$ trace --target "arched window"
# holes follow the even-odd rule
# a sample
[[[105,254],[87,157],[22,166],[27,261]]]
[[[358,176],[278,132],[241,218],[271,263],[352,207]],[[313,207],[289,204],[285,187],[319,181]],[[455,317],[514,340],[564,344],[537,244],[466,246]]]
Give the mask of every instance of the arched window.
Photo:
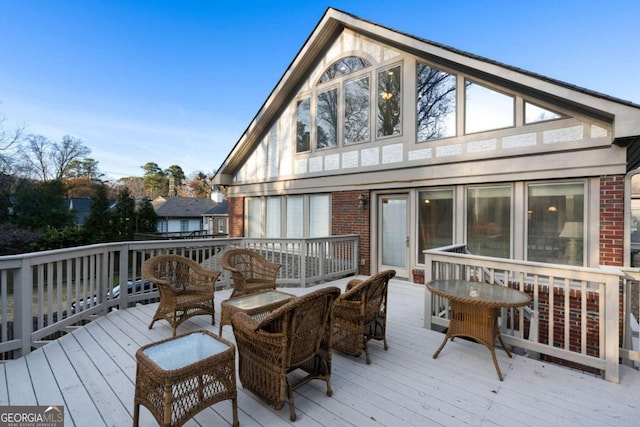
[[[350,56],[341,59],[335,62],[327,68],[320,78],[318,84],[324,83],[329,81],[355,72],[371,66],[371,63],[365,59],[355,56]]]

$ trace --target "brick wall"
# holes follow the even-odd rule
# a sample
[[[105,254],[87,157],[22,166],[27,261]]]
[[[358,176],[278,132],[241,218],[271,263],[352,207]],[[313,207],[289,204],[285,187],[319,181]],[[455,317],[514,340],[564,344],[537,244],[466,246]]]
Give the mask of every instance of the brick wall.
[[[359,234],[359,252],[358,256],[360,261],[364,260],[364,265],[360,263],[359,274],[366,275],[371,275],[370,232],[370,196],[368,192],[358,191],[349,191],[345,192],[332,192],[331,235]],[[366,203],[363,209],[358,208],[358,198],[361,194],[365,194],[366,198]]]
[[[228,235],[233,238],[238,237],[243,237],[244,233],[243,231],[244,219],[244,198],[239,197],[235,198],[228,198],[229,208],[229,228]]]
[[[624,247],[623,243],[624,233],[624,175],[618,175],[616,176],[604,176],[600,178],[600,265],[623,266],[623,251]]]

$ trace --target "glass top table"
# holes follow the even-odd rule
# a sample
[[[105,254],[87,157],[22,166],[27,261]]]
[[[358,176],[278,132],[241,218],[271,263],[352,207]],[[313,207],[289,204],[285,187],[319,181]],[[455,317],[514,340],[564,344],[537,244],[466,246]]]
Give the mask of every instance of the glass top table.
[[[296,295],[274,290],[269,290],[250,294],[228,299],[221,302],[221,316],[219,330],[221,336],[223,325],[231,325],[231,318],[234,313],[239,312],[244,312],[251,316],[260,316],[265,315],[288,302],[291,299]]]
[[[435,360],[449,339],[453,340],[456,336],[472,338],[486,346],[490,350],[499,379],[504,380],[497,361],[495,350],[496,337],[507,355],[511,358],[511,353],[502,340],[499,330],[497,320],[501,308],[521,307],[529,304],[531,300],[530,296],[523,292],[502,286],[485,283],[463,280],[436,280],[427,284],[427,288],[434,294],[448,299],[450,303],[450,322],[444,340],[433,356]]]

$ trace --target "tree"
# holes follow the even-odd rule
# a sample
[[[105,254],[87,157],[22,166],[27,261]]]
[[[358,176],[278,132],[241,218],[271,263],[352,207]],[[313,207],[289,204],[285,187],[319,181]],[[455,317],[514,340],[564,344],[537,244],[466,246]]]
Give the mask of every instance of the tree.
[[[74,214],[67,209],[65,202],[65,193],[63,184],[59,181],[55,180],[54,181],[42,182],[26,186],[15,193],[15,200],[13,206],[13,220],[16,225],[21,228],[35,230],[41,230],[49,227],[59,229],[74,225]]]
[[[144,198],[138,208],[136,213],[137,215],[136,232],[145,233],[153,233],[157,231],[157,221],[158,217],[154,209],[150,199]]]
[[[98,161],[91,158],[84,158],[82,159],[75,159],[71,161],[64,177],[65,179],[78,178],[86,178],[93,182],[101,180],[105,175],[98,171]]]
[[[25,159],[25,169],[42,181],[56,180],[60,181],[69,175],[77,161],[81,163],[85,162],[88,167],[97,167],[97,161],[85,157],[90,153],[90,149],[79,139],[67,135],[63,137],[61,142],[57,143],[52,142],[42,135],[28,135],[27,142],[23,150]],[[90,172],[97,174],[97,169]]]
[[[23,140],[24,126],[18,126],[11,130],[7,130],[2,124],[7,120],[3,115],[0,115],[0,174],[10,174],[12,171],[16,163],[16,154],[18,153],[19,143]]]
[[[117,234],[116,240],[120,241],[133,240],[136,220],[135,209],[135,201],[131,195],[129,189],[125,187],[120,191],[114,213],[114,224]]]
[[[172,165],[164,171],[164,175],[168,178],[168,185],[169,191],[167,194],[171,196],[177,196],[179,188],[183,186],[185,179],[185,175],[181,167],[177,165]]]
[[[96,185],[94,188],[94,194],[92,198],[92,202],[89,215],[85,221],[83,228],[91,243],[97,243],[113,241],[115,236],[113,222],[113,214],[110,209],[110,205],[107,194],[107,189],[105,185]]]
[[[141,167],[144,171],[143,179],[144,185],[148,195],[152,198],[161,195],[166,195],[168,192],[168,182],[164,173],[157,163],[153,162],[149,162]]]
[[[144,181],[142,177],[127,177],[118,179],[113,187],[128,187],[131,194],[135,199],[141,199],[148,195],[145,190],[145,186]]]
[[[211,178],[202,172],[199,172],[194,175],[192,179],[186,181],[186,185],[190,191],[192,196],[198,198],[210,198],[211,196],[212,187]]]

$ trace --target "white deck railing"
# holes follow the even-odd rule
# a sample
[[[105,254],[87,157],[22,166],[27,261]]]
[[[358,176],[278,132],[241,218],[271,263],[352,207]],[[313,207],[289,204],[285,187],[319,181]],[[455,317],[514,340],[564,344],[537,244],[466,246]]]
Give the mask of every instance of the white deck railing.
[[[0,257],[0,354],[4,358],[22,356],[60,334],[116,307],[122,310],[137,302],[157,298],[157,291],[144,288],[141,273],[142,263],[151,256],[163,253],[175,253],[194,259],[207,268],[223,271],[218,284],[219,289],[231,286],[230,274],[220,267],[221,253],[232,247],[247,247],[260,252],[269,259],[282,264],[277,281],[279,286],[305,287],[309,283],[326,281],[358,273],[358,235],[348,235],[322,238],[294,239],[206,239],[120,242],[9,256]],[[122,291],[116,299],[114,286],[122,283]],[[125,292],[124,283],[132,282],[132,293]]]
[[[542,355],[599,370],[607,381],[618,382],[619,358],[636,363],[640,360],[629,326],[633,323],[631,315],[633,296],[632,288],[638,289],[640,276],[638,269],[624,269],[614,267],[584,268],[513,260],[471,255],[463,245],[425,251],[425,282],[438,279],[459,279],[476,280],[514,288],[529,293],[533,299],[531,305],[522,309],[502,309],[500,327],[505,343],[520,348],[531,357]],[[425,293],[425,328],[447,327],[449,313],[447,300],[431,294],[427,289]],[[620,322],[622,313],[624,322]]]

